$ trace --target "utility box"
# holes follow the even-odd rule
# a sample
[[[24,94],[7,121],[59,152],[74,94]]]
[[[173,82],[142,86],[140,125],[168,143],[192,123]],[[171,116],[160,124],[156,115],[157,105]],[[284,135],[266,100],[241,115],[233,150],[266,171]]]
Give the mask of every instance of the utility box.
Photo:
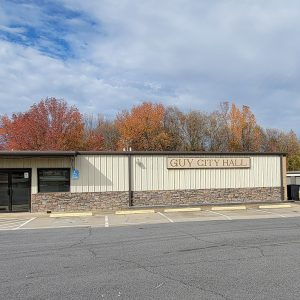
[[[288,200],[300,201],[299,200],[299,191],[300,185],[292,184],[293,185],[289,185],[287,186],[288,194]]]

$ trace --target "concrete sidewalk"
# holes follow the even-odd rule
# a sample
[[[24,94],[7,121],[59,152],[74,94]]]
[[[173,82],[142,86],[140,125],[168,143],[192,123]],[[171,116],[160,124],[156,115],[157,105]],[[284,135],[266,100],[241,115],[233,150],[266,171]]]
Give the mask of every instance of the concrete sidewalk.
[[[247,207],[245,206],[226,206],[206,207],[164,208],[152,210],[133,210],[102,212],[63,213],[41,214],[23,213],[5,214],[0,215],[0,230],[15,230],[75,227],[114,227],[138,225],[191,222],[216,221],[222,220],[231,221],[245,219],[259,219],[300,217],[300,204],[263,205]]]
[[[229,204],[211,205],[187,206],[171,207],[131,207],[127,209],[119,210],[106,210],[84,211],[53,212],[49,213],[14,212],[12,213],[0,213],[0,218],[30,218],[37,217],[37,218],[44,217],[83,217],[87,216],[108,215],[115,214],[119,215],[142,214],[164,212],[166,213],[171,212],[182,212],[205,211],[209,210],[216,211],[245,210],[248,209],[272,209],[289,208],[296,207],[300,206],[300,202],[288,202],[284,202],[262,203]]]

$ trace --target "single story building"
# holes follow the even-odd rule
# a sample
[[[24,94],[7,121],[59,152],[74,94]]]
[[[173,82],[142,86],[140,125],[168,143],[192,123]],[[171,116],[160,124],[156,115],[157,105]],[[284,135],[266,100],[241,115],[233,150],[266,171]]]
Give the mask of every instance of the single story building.
[[[273,202],[286,200],[286,157],[284,153],[219,153],[197,152],[86,152],[63,151],[0,151],[0,212],[21,211],[41,212],[52,211],[72,211],[121,209],[131,207],[164,206],[256,202]]]
[[[300,197],[300,171],[289,171],[291,172],[287,172],[287,189],[288,199],[291,200],[299,201]]]

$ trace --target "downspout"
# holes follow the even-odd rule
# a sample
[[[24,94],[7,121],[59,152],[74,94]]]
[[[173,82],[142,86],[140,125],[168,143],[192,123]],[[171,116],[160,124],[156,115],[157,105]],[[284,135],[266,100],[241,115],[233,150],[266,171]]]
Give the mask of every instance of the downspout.
[[[132,164],[131,153],[128,153],[128,194],[129,192],[128,197],[128,206],[131,207],[133,206],[132,195]]]
[[[76,158],[78,154],[77,150],[71,158],[70,156],[71,167],[70,182],[70,193],[72,190],[72,184],[73,172],[76,168]]]
[[[281,153],[280,158],[280,162],[281,178],[281,200],[283,201],[285,200],[284,193],[284,184],[283,173],[284,175],[283,168],[283,156]]]
[[[73,156],[71,158],[71,166],[72,172],[75,168],[75,164],[76,158],[78,155],[79,154],[78,151],[75,151]]]
[[[72,172],[75,168],[75,157],[76,157],[74,153],[74,157],[73,155],[70,160],[71,162],[71,170]]]

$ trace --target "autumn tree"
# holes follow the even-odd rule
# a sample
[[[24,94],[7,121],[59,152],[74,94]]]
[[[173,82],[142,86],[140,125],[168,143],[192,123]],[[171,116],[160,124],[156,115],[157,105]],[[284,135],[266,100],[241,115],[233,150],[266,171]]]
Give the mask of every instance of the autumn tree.
[[[118,114],[116,120],[116,128],[118,129],[120,136],[119,146],[122,150],[123,147],[130,147],[134,150],[167,150],[170,143],[170,139],[164,127],[164,123],[165,107],[161,104],[156,104],[149,102],[145,102],[140,105],[135,106],[129,111],[124,111]]]
[[[98,123],[98,125],[97,129],[103,138],[103,149],[110,151],[114,151],[118,150],[118,144],[120,137],[119,131],[117,129],[115,120],[107,120],[103,119],[102,121]]]
[[[244,105],[241,110],[234,104],[232,104],[228,117],[229,141],[229,150],[234,151],[261,151],[262,135],[262,131],[256,122],[256,119],[254,115],[251,111],[249,107]]]
[[[6,148],[6,139],[5,132],[3,128],[0,128],[0,150],[5,150]]]
[[[85,125],[85,136],[96,136],[99,141],[100,139],[101,150],[114,151],[118,149],[118,144],[120,136],[115,124],[115,120],[107,120],[104,116],[100,114],[96,115],[91,114],[89,115],[85,115],[84,119]]]
[[[211,113],[207,116],[206,132],[207,136],[207,142],[206,149],[207,151],[218,152],[224,152],[228,151],[229,131],[227,125],[226,113],[225,112],[225,116],[223,110],[218,110]]]
[[[287,133],[276,129],[269,129],[263,130],[257,123],[254,115],[248,106],[243,106],[241,109],[234,104],[223,102],[216,111],[209,113],[197,110],[192,110],[184,113],[174,106],[165,108],[162,104],[146,102],[119,113],[115,119],[109,120],[100,115],[95,116],[91,115],[83,116],[76,107],[67,105],[66,101],[53,98],[47,98],[31,106],[29,110],[21,113],[0,117],[0,150],[100,150],[113,151],[131,147],[133,150],[158,151],[162,150],[179,151],[215,151],[219,152],[240,151],[286,152],[288,156],[288,162],[289,170],[300,170],[300,147],[298,138],[293,131]]]
[[[178,108],[174,106],[170,106],[165,109],[164,122],[164,128],[169,138],[169,141],[168,150],[177,151],[181,151],[185,150],[185,114],[178,109]]]
[[[264,132],[264,151],[269,152],[283,152],[293,154],[297,154],[299,151],[299,142],[296,134],[292,130],[288,132],[287,133],[277,129],[266,129]]]
[[[83,119],[84,119],[84,123],[83,146],[84,150],[91,151],[95,151],[104,150],[103,146],[104,142],[104,139],[102,135],[97,128],[97,119],[95,119],[94,115],[90,114],[92,115],[85,115]]]
[[[269,152],[283,152],[287,154],[287,158],[288,168],[289,171],[293,171],[300,170],[300,146],[299,141],[296,134],[292,130],[286,133],[277,129],[266,129],[264,132],[264,144],[263,142],[264,151]]]
[[[84,139],[84,124],[82,116],[75,106],[68,106],[66,101],[53,98],[47,98],[31,106],[29,110],[23,113],[14,114],[10,117],[6,116],[1,117],[2,139],[4,140],[5,148],[8,150],[84,150],[95,141],[93,138]]]
[[[287,167],[288,171],[299,171],[300,169],[300,153],[292,155],[288,155],[287,158]]]
[[[173,106],[174,107],[167,107],[165,114],[165,127],[170,138],[170,150],[185,151],[225,151],[227,145],[225,137],[227,133],[223,131],[227,128],[227,123],[225,122],[221,111],[217,111],[210,114],[205,113],[200,111],[192,110],[187,113],[182,112],[178,108]]]
[[[207,137],[207,118],[206,116],[203,112],[199,111],[193,110],[185,114],[184,122],[184,132],[185,150],[190,151],[205,151],[206,149]]]

